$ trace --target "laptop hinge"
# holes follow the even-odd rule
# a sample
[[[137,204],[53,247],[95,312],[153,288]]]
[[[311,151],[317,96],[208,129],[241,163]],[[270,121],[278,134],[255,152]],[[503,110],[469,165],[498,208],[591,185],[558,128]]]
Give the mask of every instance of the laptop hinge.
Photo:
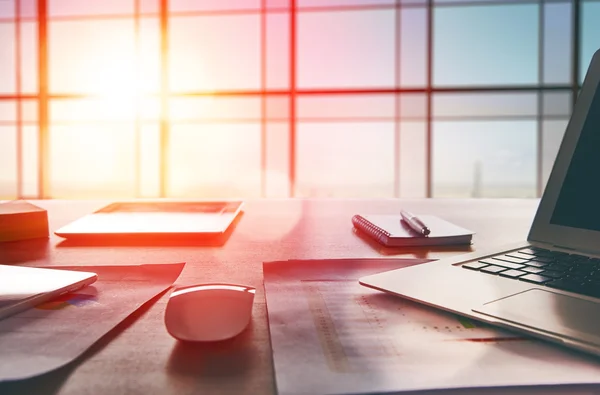
[[[564,246],[550,243],[546,243],[534,240],[527,240],[534,246],[538,246],[542,248],[551,249],[566,250],[564,251],[571,252],[586,255],[600,255],[600,251],[588,250],[583,249]]]
[[[557,245],[552,243],[552,247],[563,250],[571,251],[578,254],[589,255],[600,255],[600,251],[587,250],[579,248],[575,248]]]

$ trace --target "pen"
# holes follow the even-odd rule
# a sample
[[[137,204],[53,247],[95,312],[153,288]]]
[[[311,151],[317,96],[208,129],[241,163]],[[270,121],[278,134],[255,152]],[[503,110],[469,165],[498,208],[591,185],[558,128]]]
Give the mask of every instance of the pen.
[[[406,210],[401,210],[401,215],[403,220],[414,230],[420,234],[426,236],[430,234],[430,229],[417,217],[409,212],[405,211]]]

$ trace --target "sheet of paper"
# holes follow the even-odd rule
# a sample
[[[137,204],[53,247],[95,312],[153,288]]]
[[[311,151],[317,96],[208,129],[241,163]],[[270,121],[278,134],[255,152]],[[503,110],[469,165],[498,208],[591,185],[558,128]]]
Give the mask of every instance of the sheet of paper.
[[[123,320],[148,301],[172,285],[183,269],[184,263],[168,264],[125,266],[55,267],[73,270],[91,271],[97,273],[98,279],[95,283],[83,289],[7,318],[0,321],[0,382],[23,379],[42,374],[58,368],[70,362],[80,355]]]
[[[584,383],[600,383],[600,360],[539,341],[496,329],[426,306],[361,286],[357,281],[359,277],[416,263],[415,261],[382,259],[368,260],[294,261],[265,263],[263,267],[265,288],[277,389],[280,394],[338,394],[394,392],[430,389]]]

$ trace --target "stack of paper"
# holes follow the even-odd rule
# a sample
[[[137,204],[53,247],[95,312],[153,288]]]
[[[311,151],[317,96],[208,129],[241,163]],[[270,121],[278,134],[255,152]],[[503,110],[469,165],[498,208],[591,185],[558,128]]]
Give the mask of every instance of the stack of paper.
[[[428,389],[561,384],[600,383],[600,362],[596,359],[569,351],[547,343],[484,326],[448,313],[360,286],[357,279],[363,276],[416,263],[409,260],[375,260],[292,261],[264,263],[265,287],[278,394],[334,394],[395,392]]]

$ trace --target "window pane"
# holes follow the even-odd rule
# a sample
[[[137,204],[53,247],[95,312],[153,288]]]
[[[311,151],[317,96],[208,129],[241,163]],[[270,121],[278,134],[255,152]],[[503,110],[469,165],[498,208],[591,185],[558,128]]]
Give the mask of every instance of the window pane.
[[[39,195],[38,184],[38,168],[39,164],[38,147],[39,143],[38,134],[38,127],[26,125],[22,127],[22,180],[22,194],[26,197],[36,197]]]
[[[16,102],[12,100],[8,101],[1,100],[0,103],[0,122],[14,122],[16,119]]]
[[[199,11],[222,10],[259,9],[261,4],[261,0],[221,0],[217,1],[213,0],[169,0],[169,10],[173,12],[182,11]]]
[[[298,86],[302,88],[331,87],[389,87],[394,85],[394,58],[395,12],[391,10],[370,10],[364,11],[314,12],[302,12],[298,14]]]
[[[407,197],[425,197],[427,192],[427,131],[425,122],[400,122],[400,187],[399,196],[404,198]]]
[[[159,0],[140,0],[140,13],[151,13],[155,14],[159,12]]]
[[[142,121],[155,121],[159,120],[160,114],[160,104],[158,98],[148,97],[142,97],[138,105],[133,99],[125,97],[119,98],[79,99],[70,99],[52,100],[49,105],[50,117],[52,123],[65,123],[82,122],[86,123],[98,121],[119,122],[128,121],[133,122],[136,117],[136,108],[139,107],[138,110]]]
[[[144,96],[140,98],[139,104],[137,104],[140,117],[142,121],[159,121],[161,116],[160,103],[159,98],[155,97]]]
[[[571,44],[572,28],[572,9],[571,4],[545,4],[544,27],[544,68],[543,83],[566,83],[570,82],[571,74],[572,48]]]
[[[519,84],[538,83],[538,6],[532,4],[516,5],[453,7],[437,7],[434,12],[434,84],[439,85]]]
[[[571,113],[571,94],[568,92],[547,92],[543,94],[543,112],[545,116],[569,116]]]
[[[21,25],[21,89],[22,93],[38,93],[38,40],[37,23],[31,22],[23,22]]]
[[[134,28],[133,20],[87,20],[85,21],[62,21],[49,23],[49,83],[51,92],[93,93],[118,97],[134,96],[136,87]]]
[[[160,39],[160,27],[158,18],[149,18],[140,18],[139,47],[139,60],[138,67],[139,73],[136,73],[137,79],[134,86],[134,91],[144,93],[158,93],[160,90],[161,66]]]
[[[169,77],[171,89],[178,92],[221,90],[244,90],[260,88],[260,20],[258,15],[232,15],[228,16],[172,17],[170,24],[170,73]]]
[[[16,88],[15,81],[16,74],[15,69],[15,27],[14,23],[10,23],[0,22],[0,93],[14,93]]]
[[[16,176],[17,172],[16,151],[16,128],[13,126],[4,126],[0,125],[0,199],[12,199],[16,198],[17,192]]]
[[[581,7],[582,12],[581,21],[581,38],[580,81],[582,83],[593,55],[598,48],[600,48],[600,25],[597,20],[600,20],[600,2],[591,2],[587,3],[583,3]]]
[[[287,122],[267,123],[266,150],[266,171],[265,178],[266,186],[265,197],[288,197],[290,192],[289,171],[289,125]]]
[[[126,197],[133,197],[135,193],[135,137],[133,124],[116,123],[104,124],[79,124],[75,126],[59,125],[50,125],[50,171],[49,178],[50,184],[49,193],[52,198],[66,197],[73,198]]]
[[[133,121],[135,118],[135,103],[131,100],[126,102],[122,101],[116,103],[109,99],[64,99],[60,100],[52,100],[49,104],[49,111],[51,123],[68,122],[110,121]]]
[[[464,93],[460,94],[448,93],[442,93],[434,95],[432,103],[434,117],[457,118],[461,118],[470,117],[470,118],[498,116],[506,117],[513,116],[536,116],[537,112],[537,94],[533,93]]]
[[[266,0],[266,5],[268,9],[289,9],[290,5],[290,0]]]
[[[160,197],[160,131],[159,124],[154,124],[143,125],[140,132],[139,149],[140,157],[139,168],[140,172],[139,189],[141,197]]]
[[[261,113],[261,103],[259,98],[255,97],[208,97],[198,97],[172,98],[170,101],[170,117],[171,121],[206,121],[210,120],[215,121],[243,121],[254,120],[259,121]]]
[[[290,106],[290,100],[288,96],[266,96],[266,112],[268,120],[287,120],[289,116]]]
[[[174,197],[260,197],[260,162],[261,144],[260,137],[260,124],[254,122],[248,124],[197,124],[173,125],[171,132],[168,177],[169,182],[168,195]]]
[[[423,8],[409,8],[401,10],[400,57],[400,82],[402,86],[423,86],[427,84],[428,57],[427,44],[428,37],[427,20],[427,11]]]
[[[499,0],[434,0],[432,1],[436,4],[453,3],[471,3],[473,4],[485,2],[486,1],[499,3]],[[519,3],[524,1],[522,0],[500,0],[501,2],[506,3]]]
[[[290,29],[289,25],[290,16],[288,12],[283,14],[271,14],[267,15],[266,53],[266,84],[268,88],[273,89],[281,88],[285,89],[289,87],[290,80],[289,72],[290,66],[289,59],[290,55],[289,51],[290,45]]]
[[[15,7],[14,0],[2,0],[4,1],[0,1],[0,19],[10,19],[14,18],[15,14]]]
[[[20,14],[22,18],[28,18],[37,17],[37,0],[20,0]]]
[[[569,120],[565,119],[563,120],[556,120],[544,121],[542,125],[543,130],[542,143],[542,180],[544,189],[550,174],[567,125]]]
[[[421,120],[427,116],[427,95],[419,93],[414,94],[410,93],[400,94],[400,116],[404,119],[416,119]]]
[[[386,118],[391,120],[395,114],[395,103],[394,96],[387,94],[375,95],[371,94],[359,95],[340,95],[299,97],[297,100],[297,115],[300,120],[305,119],[342,118],[346,119],[377,118]]]
[[[392,197],[394,193],[394,124],[390,122],[363,122],[359,123],[299,123],[297,141],[297,176],[296,195],[302,197]]]
[[[537,129],[535,121],[499,121],[465,121],[435,122],[433,126],[433,197],[536,197],[536,135]]]
[[[134,0],[52,0],[48,0],[48,13],[49,17],[66,16],[108,15],[123,14],[133,14],[134,10]]]
[[[23,100],[21,103],[22,118],[23,122],[32,123],[37,123],[38,119],[38,100]]]
[[[395,2],[395,0],[298,0],[297,3],[299,7],[320,7],[343,6],[371,5],[393,5]]]

